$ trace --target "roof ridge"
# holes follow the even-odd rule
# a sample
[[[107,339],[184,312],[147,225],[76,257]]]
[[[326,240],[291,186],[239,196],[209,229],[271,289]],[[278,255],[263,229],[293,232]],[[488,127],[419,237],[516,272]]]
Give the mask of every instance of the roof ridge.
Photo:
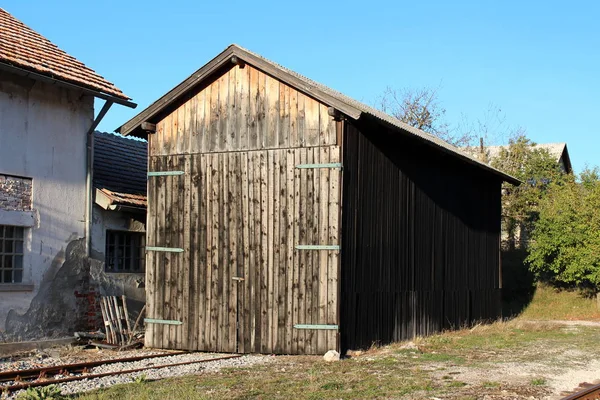
[[[18,19],[3,8],[0,8],[0,64],[16,67],[50,77],[57,80],[62,81],[110,95],[123,100],[131,100],[122,91],[111,82],[81,61],[69,54],[54,43]]]

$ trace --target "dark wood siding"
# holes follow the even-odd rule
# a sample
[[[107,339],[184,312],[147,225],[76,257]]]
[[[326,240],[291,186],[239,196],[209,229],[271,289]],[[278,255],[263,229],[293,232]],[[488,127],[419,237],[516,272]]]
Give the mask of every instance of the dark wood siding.
[[[389,133],[379,125],[363,121],[355,124],[345,123],[343,159],[343,197],[340,331],[343,349],[367,348],[375,342],[385,343],[433,333],[446,328],[455,328],[479,319],[493,318],[499,315],[499,251],[501,182],[487,174],[481,173],[474,167],[403,135]]]

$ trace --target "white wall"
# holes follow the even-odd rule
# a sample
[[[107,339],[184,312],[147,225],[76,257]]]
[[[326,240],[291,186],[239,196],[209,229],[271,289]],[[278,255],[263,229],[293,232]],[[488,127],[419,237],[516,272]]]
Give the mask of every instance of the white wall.
[[[6,287],[0,287],[0,331],[4,329],[6,317],[9,310],[13,309],[20,314],[25,312],[39,289],[41,281],[50,279],[63,262],[64,251],[69,242],[84,236],[86,205],[86,134],[94,117],[92,97],[59,87],[6,73],[0,71],[0,173],[33,178],[33,207],[37,216],[36,226],[27,230],[23,284],[33,284],[33,291],[6,291]]]

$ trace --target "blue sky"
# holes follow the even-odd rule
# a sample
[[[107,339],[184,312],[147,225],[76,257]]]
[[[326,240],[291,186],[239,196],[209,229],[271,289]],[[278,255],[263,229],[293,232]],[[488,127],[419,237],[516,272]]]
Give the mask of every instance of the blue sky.
[[[597,165],[600,145],[596,117],[600,109],[600,23],[600,2],[594,1],[376,1],[209,1],[178,1],[162,2],[129,0],[94,2],[75,1],[3,0],[3,8],[114,83],[140,105],[135,111],[115,105],[100,126],[100,130],[111,131],[132,117],[208,61],[231,43],[236,43],[298,72],[366,103],[374,104],[386,87],[401,88],[439,87],[439,97],[450,123],[457,123],[463,114],[470,120],[484,119],[490,104],[500,107],[505,118],[505,127],[523,127],[535,142],[567,142],[575,170],[580,171],[584,165]]]

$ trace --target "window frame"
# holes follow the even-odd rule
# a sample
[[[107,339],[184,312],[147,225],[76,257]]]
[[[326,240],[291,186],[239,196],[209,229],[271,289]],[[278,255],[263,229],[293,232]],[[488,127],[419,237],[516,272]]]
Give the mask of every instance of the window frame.
[[[14,225],[0,224],[0,284],[23,284],[24,266],[26,227]],[[9,234],[9,228],[11,233]]]
[[[113,229],[106,229],[105,234],[105,255],[104,259],[105,265],[103,270],[107,273],[124,273],[128,274],[133,273],[145,274],[145,232]],[[121,250],[120,254],[116,253]],[[124,267],[128,264],[128,268]],[[116,262],[117,266],[114,266]]]

